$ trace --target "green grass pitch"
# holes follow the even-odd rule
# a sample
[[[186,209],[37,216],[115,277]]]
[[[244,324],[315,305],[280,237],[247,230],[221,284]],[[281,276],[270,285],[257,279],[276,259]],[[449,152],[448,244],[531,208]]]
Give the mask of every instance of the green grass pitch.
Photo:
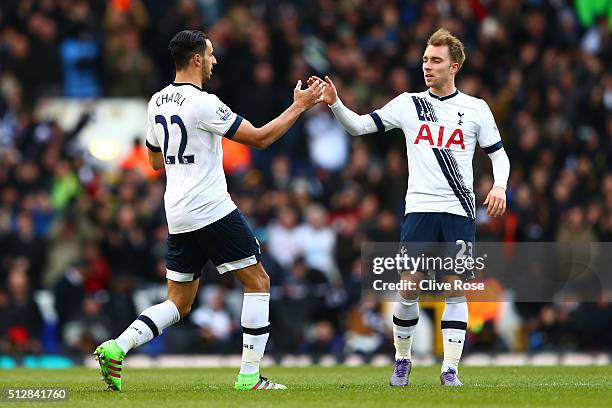
[[[21,369],[0,372],[0,388],[33,387],[67,387],[69,391],[69,402],[52,402],[51,407],[67,406],[76,407],[188,407],[246,407],[252,406],[273,407],[346,407],[361,406],[384,407],[566,407],[612,407],[612,366],[554,367],[461,367],[460,376],[466,386],[459,388],[444,388],[439,385],[439,370],[438,366],[414,367],[410,378],[412,385],[405,388],[390,388],[387,381],[392,367],[347,366],[294,368],[270,367],[262,370],[262,374],[289,387],[287,391],[256,392],[234,391],[232,387],[237,370],[228,368],[210,369],[130,369],[128,364],[124,369],[123,392],[104,391],[104,384],[98,381],[97,371],[85,368],[58,370],[43,370]],[[20,407],[31,406],[40,407],[46,404],[21,402],[9,403],[4,400],[0,405]]]

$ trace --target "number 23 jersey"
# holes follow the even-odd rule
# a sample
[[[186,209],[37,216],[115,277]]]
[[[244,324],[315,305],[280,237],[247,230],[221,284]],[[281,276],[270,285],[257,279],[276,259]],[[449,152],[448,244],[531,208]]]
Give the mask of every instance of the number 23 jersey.
[[[370,114],[380,132],[396,128],[402,129],[406,140],[409,171],[405,213],[426,212],[442,212],[475,218],[475,210],[472,161],[477,141],[488,155],[502,147],[501,139],[492,114],[485,101],[462,93],[457,90],[447,97],[438,97],[427,91],[419,93],[402,93],[380,109]]]
[[[243,118],[234,113],[217,97],[190,83],[172,83],[152,96],[148,104],[148,122],[146,138],[146,144],[149,149],[163,154],[166,174],[166,188],[164,198],[169,233],[175,234],[193,231],[215,222],[232,212],[236,207],[228,192],[223,166],[222,136],[232,139]]]

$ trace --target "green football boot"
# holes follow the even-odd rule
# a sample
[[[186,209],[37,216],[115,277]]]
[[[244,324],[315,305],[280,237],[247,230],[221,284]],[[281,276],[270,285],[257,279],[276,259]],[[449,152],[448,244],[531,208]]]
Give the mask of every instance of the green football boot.
[[[285,385],[271,382],[267,378],[263,377],[258,373],[252,374],[244,374],[240,373],[237,377],[234,388],[238,390],[283,390],[288,388]]]
[[[116,342],[115,340],[108,340],[97,347],[94,353],[99,364],[100,370],[102,376],[100,380],[106,383],[109,389],[117,391],[121,391],[122,385],[121,374],[122,364],[125,354]]]

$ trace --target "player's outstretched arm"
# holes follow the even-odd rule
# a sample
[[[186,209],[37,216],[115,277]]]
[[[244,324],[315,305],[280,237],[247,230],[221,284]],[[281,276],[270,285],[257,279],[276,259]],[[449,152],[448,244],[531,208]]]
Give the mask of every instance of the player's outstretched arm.
[[[294,90],[294,102],[279,116],[260,128],[255,127],[247,120],[243,120],[237,130],[233,140],[259,149],[263,149],[267,147],[282,136],[295,122],[301,114],[323,100],[322,95],[325,84],[321,81],[312,82],[307,89],[302,90],[302,81],[299,80]]]
[[[354,136],[373,133],[379,130],[371,115],[360,115],[343,105],[337,94],[337,90],[333,82],[329,76],[325,76],[325,87],[323,91],[323,101],[328,104],[334,115],[338,121],[348,133]],[[311,76],[308,80],[309,85],[323,80],[315,76]]]

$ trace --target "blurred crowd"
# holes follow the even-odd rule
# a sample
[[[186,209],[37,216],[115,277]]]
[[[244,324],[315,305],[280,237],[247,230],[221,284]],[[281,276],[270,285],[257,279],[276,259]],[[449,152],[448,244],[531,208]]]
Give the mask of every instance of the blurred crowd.
[[[90,352],[98,342],[119,334],[138,314],[135,292],[164,285],[166,227],[163,208],[164,174],[144,170],[134,158],[144,155],[141,139],[115,172],[102,172],[75,141],[89,119],[86,113],[72,130],[39,118],[36,110],[41,97],[139,97],[145,99],[173,79],[173,66],[166,47],[173,34],[184,28],[203,28],[211,37],[218,63],[206,88],[255,125],[263,125],[290,104],[296,81],[314,74],[333,76],[345,104],[361,114],[373,111],[403,91],[424,91],[420,61],[427,37],[440,26],[449,29],[465,42],[467,59],[456,80],[460,91],[485,99],[493,111],[511,161],[507,213],[502,219],[490,219],[481,205],[492,184],[490,160],[480,151],[474,161],[478,241],[612,241],[612,40],[609,10],[592,10],[581,1],[552,0],[456,1],[377,0],[257,1],[180,0],[3,0],[0,4],[0,353]],[[367,241],[397,242],[408,174],[403,133],[399,130],[352,139],[336,122],[327,107],[320,105],[305,114],[283,138],[265,151],[252,151],[224,140],[229,191],[262,242],[263,263],[272,279],[272,352],[301,352],[313,354],[392,351],[384,304],[361,299],[360,243]],[[473,345],[498,350],[610,350],[612,339],[612,305],[605,299],[598,303],[550,303],[517,305],[522,341],[510,345],[496,338],[494,315],[470,335]],[[221,276],[208,264],[201,293],[190,317],[150,347],[150,351],[236,352],[239,348],[240,291],[231,276]],[[54,294],[55,306],[47,306],[41,288]]]

